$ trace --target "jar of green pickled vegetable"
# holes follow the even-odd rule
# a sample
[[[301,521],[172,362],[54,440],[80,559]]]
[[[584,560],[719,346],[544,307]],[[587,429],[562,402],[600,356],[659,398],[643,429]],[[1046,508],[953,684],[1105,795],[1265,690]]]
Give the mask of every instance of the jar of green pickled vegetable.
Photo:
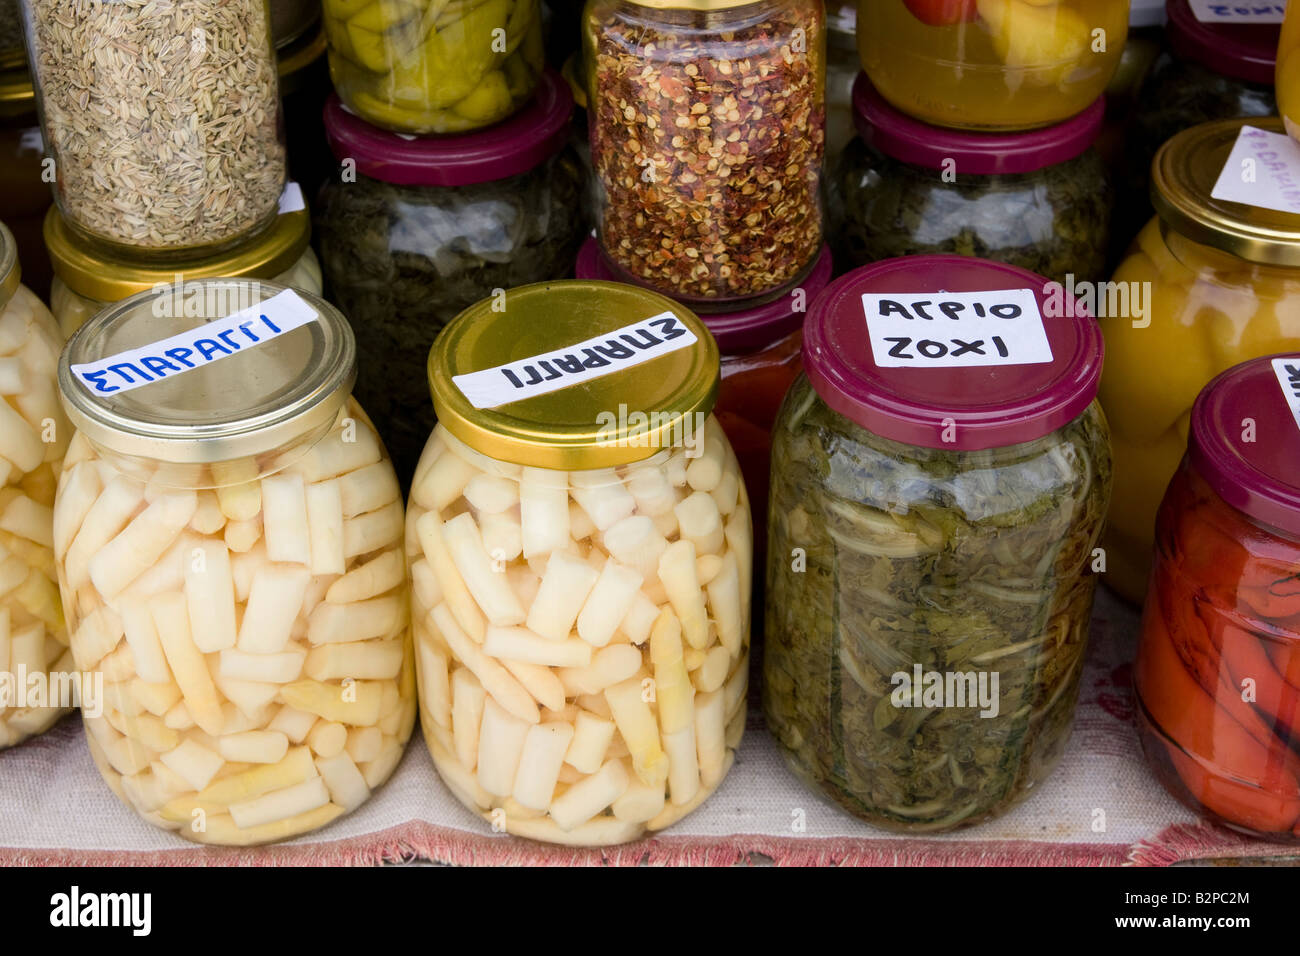
[[[862,73],[854,88],[854,115],[860,136],[848,144],[829,184],[831,229],[836,262],[847,269],[903,255],[953,253],[1007,262],[1065,284],[1069,275],[1079,282],[1104,279],[1106,245],[1112,209],[1110,180],[1094,145],[1103,125],[1104,102],[1100,99],[1084,112],[1060,124],[1027,132],[997,134],[935,128],[905,115],[886,102]]]
[[[495,124],[520,110],[533,92],[545,60],[539,0],[324,0],[323,17],[329,43],[330,70],[336,90],[348,108],[371,123],[391,130],[418,134],[463,132]]]
[[[1044,294],[1045,279],[1011,266],[952,255],[889,260],[843,276],[814,302],[805,325],[804,371],[787,396],[774,430],[769,535],[764,704],[767,721],[795,773],[854,814],[885,828],[916,833],[978,824],[1004,812],[1047,776],[1063,752],[1073,718],[1095,583],[1092,569],[1110,491],[1111,464],[1107,424],[1095,399],[1104,348],[1096,323],[1071,300]]]

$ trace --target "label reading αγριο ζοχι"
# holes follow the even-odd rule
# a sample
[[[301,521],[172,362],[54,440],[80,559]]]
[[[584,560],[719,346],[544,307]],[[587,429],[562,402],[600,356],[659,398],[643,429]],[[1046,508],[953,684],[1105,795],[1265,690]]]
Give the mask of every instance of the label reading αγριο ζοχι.
[[[873,357],[877,367],[974,367],[1051,363],[1053,357],[1037,299],[1031,289],[952,292],[863,294],[862,298]]]
[[[1287,135],[1274,133],[1251,126],[1243,126],[1216,183],[1211,195],[1216,199],[1295,214],[1300,213],[1300,146]]]
[[[454,383],[476,409],[494,408],[555,391],[621,371],[690,346],[698,341],[697,336],[671,312],[666,312],[578,343],[484,370],[453,376]]]
[[[286,289],[261,303],[162,340],[89,363],[71,365],[71,371],[86,389],[95,394],[117,394],[204,367],[246,349],[256,347],[318,319],[318,313],[296,293]]]
[[[1277,25],[1283,23],[1286,7],[1285,0],[1274,0],[1274,2],[1249,2],[1249,0],[1237,0],[1237,2],[1218,2],[1218,0],[1189,0],[1189,5],[1195,18],[1202,23]]]
[[[1300,429],[1300,358],[1274,358],[1272,362],[1273,369],[1296,424]]]

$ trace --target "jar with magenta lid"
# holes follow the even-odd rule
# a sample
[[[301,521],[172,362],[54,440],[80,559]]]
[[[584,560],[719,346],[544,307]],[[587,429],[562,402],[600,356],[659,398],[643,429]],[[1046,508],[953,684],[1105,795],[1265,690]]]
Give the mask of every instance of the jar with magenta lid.
[[[146,821],[198,843],[244,846],[284,840],[322,827],[366,802],[396,768],[413,727],[417,703],[403,552],[404,508],[396,475],[376,431],[350,393],[356,372],[353,334],[342,315],[318,297],[261,279],[198,279],[143,292],[104,308],[71,338],[59,359],[59,395],[75,429],[54,502],[55,556],[76,668],[103,675],[103,713],[83,712],[90,753],[110,789]]]
[[[1076,303],[1047,321],[1046,279],[1011,266],[966,257],[923,256],[879,262],[841,277],[813,303],[804,327],[803,371],[784,402],[773,437],[763,695],[766,720],[793,771],[807,783],[868,823],[899,831],[936,832],[978,824],[1007,811],[1047,777],[1063,752],[1073,719],[1096,579],[1091,572],[1109,494],[1110,457],[1106,422],[1095,399],[1104,345],[1095,321]]]
[[[826,31],[823,4],[791,0],[589,0],[584,15],[584,49],[592,157],[597,196],[597,232],[610,267],[621,280],[645,286],[702,311],[726,310],[779,297],[799,282],[815,262],[823,244],[820,189],[825,140]]]
[[[1064,283],[1102,280],[1112,209],[1112,190],[1108,174],[1095,146],[1106,113],[1103,99],[1066,122],[1026,132],[994,133],[940,129],[920,122],[893,108],[872,86],[866,74],[860,74],[854,89],[854,113],[859,135],[846,148],[830,184],[831,234],[838,265],[850,268],[905,255],[954,253],[1005,262]]]
[[[1296,730],[1300,725],[1300,602],[1295,585],[1300,561],[1300,490],[1295,465],[1300,449],[1300,354],[1256,358],[1220,374],[1200,393],[1193,408],[1186,453],[1163,499],[1157,520],[1155,558],[1134,673],[1138,728],[1149,765],[1173,795],[1212,821],[1248,834],[1291,844],[1300,843],[1300,759],[1295,750]]]
[[[546,842],[590,846],[622,843],[673,825],[715,793],[731,767],[744,730],[748,681],[749,605],[753,550],[749,503],[738,462],[712,411],[718,388],[718,347],[697,316],[647,289],[600,281],[563,281],[510,290],[501,308],[490,298],[461,313],[438,338],[429,357],[429,382],[439,422],[417,468],[408,507],[408,548],[423,730],[437,770],[457,798],[495,828]]]
[[[346,111],[339,99],[331,99],[325,113],[326,131],[341,169],[322,193],[318,224],[319,246],[329,289],[356,329],[360,353],[359,398],[373,414],[405,482],[409,480],[434,421],[424,381],[425,357],[437,334],[460,311],[502,289],[569,276],[578,250],[591,228],[584,212],[587,175],[570,142],[573,99],[560,74],[547,70],[527,108],[492,128],[454,136],[415,138],[382,131]]]

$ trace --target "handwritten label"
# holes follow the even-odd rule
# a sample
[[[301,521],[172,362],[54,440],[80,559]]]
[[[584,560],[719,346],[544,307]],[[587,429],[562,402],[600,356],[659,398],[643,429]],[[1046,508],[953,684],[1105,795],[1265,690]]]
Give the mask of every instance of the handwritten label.
[[[1212,198],[1290,213],[1300,213],[1300,146],[1287,135],[1274,133],[1249,126],[1243,126],[1212,192]]]
[[[872,294],[862,296],[872,353],[878,367],[970,367],[1050,363],[1053,357],[1036,297],[1030,289],[958,293]]]
[[[1300,428],[1300,359],[1294,358],[1274,358],[1272,362],[1273,369],[1288,405],[1296,422],[1298,428]]]
[[[555,391],[621,371],[690,346],[697,342],[697,336],[670,311],[570,346],[492,368],[452,377],[455,384],[476,409],[493,408]]]
[[[306,208],[305,202],[300,185],[295,182],[288,182],[279,198],[278,205],[278,214],[281,215],[302,210]]]
[[[1203,23],[1260,24],[1282,24],[1286,8],[1285,0],[1274,2],[1251,2],[1240,0],[1236,2],[1217,2],[1217,0],[1189,0],[1189,4],[1195,18]]]
[[[258,346],[318,319],[316,311],[292,290],[286,290],[259,304],[163,340],[90,363],[72,365],[71,370],[86,389],[97,394],[113,394],[125,392],[206,366],[246,349]]]

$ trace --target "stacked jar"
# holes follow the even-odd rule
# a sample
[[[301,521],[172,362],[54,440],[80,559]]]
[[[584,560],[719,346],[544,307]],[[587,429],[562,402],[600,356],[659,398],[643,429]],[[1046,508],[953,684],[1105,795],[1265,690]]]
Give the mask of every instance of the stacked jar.
[[[316,15],[308,21],[291,21],[305,25],[289,39],[277,42],[277,65],[290,177],[301,186],[305,196],[313,201],[333,170],[323,119],[324,106],[332,90],[326,54],[326,38],[323,25],[319,21],[320,2],[313,0],[308,7]],[[278,0],[272,3],[272,22],[275,29]],[[308,8],[298,3],[289,3],[290,7],[300,7],[300,13],[307,14]]]
[[[322,195],[319,241],[328,287],[356,330],[360,351],[359,399],[371,410],[405,482],[409,480],[434,421],[424,383],[425,359],[437,333],[457,314],[479,300],[520,285],[567,277],[589,226],[582,213],[586,179],[581,162],[570,145],[571,93],[559,73],[545,71],[533,97],[521,112],[491,128],[455,136],[415,137],[383,131],[347,111],[337,98],[329,101],[325,126],[341,169]]]
[[[438,422],[415,475],[408,511],[407,551],[420,688],[421,724],[436,767],[455,796],[499,830],[560,844],[603,845],[624,842],[675,823],[715,792],[733,762],[745,725],[752,537],[748,499],[735,455],[711,413],[720,377],[717,345],[697,316],[651,291],[608,282],[559,282],[519,288],[466,310],[438,337],[427,366]]]
[[[14,236],[24,271],[24,283],[44,300],[50,292],[51,268],[42,238],[42,222],[52,201],[43,163],[44,153],[34,91],[30,76],[24,67],[0,71],[0,220],[6,223]]]
[[[585,10],[584,47],[593,170],[597,188],[597,232],[610,271],[624,281],[642,285],[703,311],[733,310],[780,298],[812,269],[823,246],[820,187],[825,138],[825,14],[822,4],[778,0],[592,0]]]

